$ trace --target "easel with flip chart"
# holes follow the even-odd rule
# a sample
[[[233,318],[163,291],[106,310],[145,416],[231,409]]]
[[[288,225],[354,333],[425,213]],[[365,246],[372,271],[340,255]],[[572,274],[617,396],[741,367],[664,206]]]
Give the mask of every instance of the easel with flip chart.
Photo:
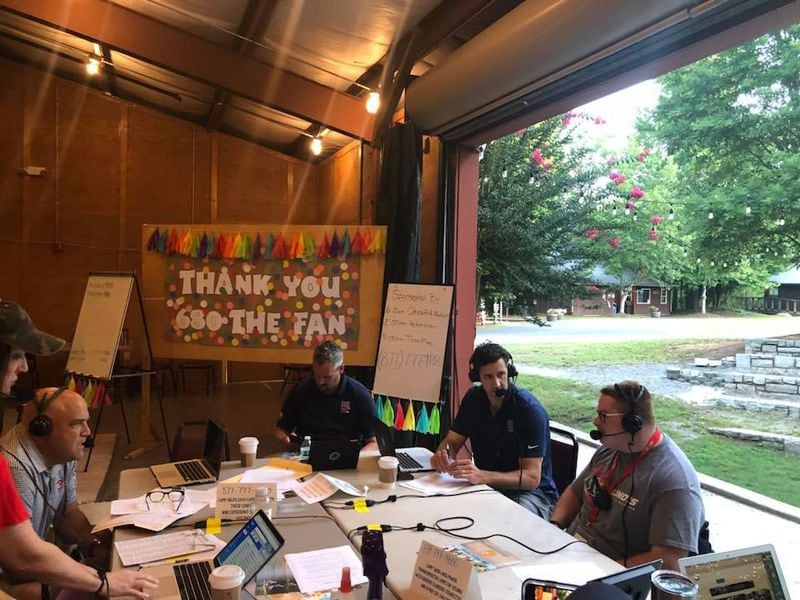
[[[392,283],[388,287],[379,344],[373,393],[413,400],[435,403],[440,402],[448,333],[450,327],[454,286]]]
[[[137,377],[142,378],[142,416],[146,431],[150,425],[149,380],[156,373],[149,368],[153,361],[150,339],[137,278],[134,272],[90,272],[67,364],[66,373],[110,383],[120,404],[128,442],[132,443],[124,403],[120,390],[121,381]],[[132,290],[135,290],[142,319],[148,354],[148,362],[143,369],[115,365],[124,323]],[[162,424],[166,443],[169,451],[169,442],[160,388],[158,386],[158,397]],[[105,404],[101,401],[93,429],[95,436],[99,429]],[[91,447],[84,470],[88,469],[93,451]],[[154,438],[158,439],[158,435],[153,431]]]

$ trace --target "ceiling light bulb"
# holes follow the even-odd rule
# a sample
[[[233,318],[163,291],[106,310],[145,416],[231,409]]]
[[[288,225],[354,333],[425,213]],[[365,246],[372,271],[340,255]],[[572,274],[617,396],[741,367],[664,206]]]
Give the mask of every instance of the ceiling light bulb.
[[[311,141],[310,145],[310,149],[313,155],[317,156],[321,154],[322,150],[322,140],[318,137],[314,137]]]
[[[378,112],[380,105],[380,95],[377,91],[372,91],[367,95],[366,108],[367,112],[371,114],[375,114]]]
[[[87,74],[92,75],[97,75],[99,72],[102,60],[101,58],[95,55],[89,55],[85,66]]]

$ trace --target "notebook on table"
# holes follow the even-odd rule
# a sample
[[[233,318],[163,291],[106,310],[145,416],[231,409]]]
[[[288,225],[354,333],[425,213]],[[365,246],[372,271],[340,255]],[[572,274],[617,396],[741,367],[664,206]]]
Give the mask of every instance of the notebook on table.
[[[150,597],[161,600],[211,600],[211,593],[207,577],[216,566],[229,565],[239,565],[245,573],[244,586],[273,558],[283,544],[284,539],[264,513],[260,510],[246,523],[226,546],[222,548],[213,560],[191,561],[159,566],[145,567],[140,570],[159,578],[159,587],[155,590],[149,590]]]
[[[154,465],[150,467],[153,474],[162,488],[191,485],[196,484],[215,482],[218,478],[221,465],[223,459],[227,433],[221,425],[212,419],[208,419],[207,423],[202,457],[194,459]]]
[[[359,440],[313,440],[310,448],[308,462],[315,471],[342,469],[355,469],[358,463],[361,446]]]
[[[681,573],[690,577],[699,587],[697,600],[786,600],[790,598],[785,580],[780,567],[774,547],[770,544],[724,552],[685,557],[678,560]]]
[[[384,423],[377,418],[373,418],[373,425],[381,456],[393,456],[397,458],[399,462],[399,471],[402,473],[411,473],[425,471],[434,471],[431,462],[432,452],[426,448],[420,447],[414,447],[404,448],[397,450],[394,445],[391,429]]]

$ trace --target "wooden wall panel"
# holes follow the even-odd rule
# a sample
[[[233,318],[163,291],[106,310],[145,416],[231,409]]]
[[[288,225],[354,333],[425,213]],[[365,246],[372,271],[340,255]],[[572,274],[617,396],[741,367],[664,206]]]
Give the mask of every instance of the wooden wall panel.
[[[51,241],[56,231],[56,216],[59,212],[59,207],[56,182],[59,171],[56,162],[56,86],[52,80],[35,71],[27,71],[18,83],[22,82],[25,86],[23,111],[24,115],[23,148],[22,163],[26,165],[46,167],[48,173],[42,177],[24,176],[21,203],[24,207],[24,219],[22,231],[23,239],[44,242]]]
[[[0,239],[19,239],[22,232],[23,222],[24,204],[21,202],[24,176],[20,174],[20,169],[23,165],[24,103],[25,86],[24,81],[24,69],[14,64],[0,61],[0,79],[3,83],[3,91],[0,95]],[[4,294],[0,290],[0,298]]]
[[[326,176],[328,183],[326,190],[326,195],[320,195],[318,214],[320,222],[330,224],[361,224],[361,144],[357,142],[353,142],[338,152],[319,167],[321,172],[330,171]]]
[[[289,193],[292,202],[287,222],[293,224],[318,224],[317,213],[317,205],[318,183],[317,170],[315,166],[302,163],[289,163]]]
[[[104,248],[117,248],[120,240],[120,182],[121,170],[120,145],[125,105],[82,87],[58,84],[59,93],[58,132],[59,187],[61,235],[64,242]]]
[[[193,125],[136,107],[131,107],[128,115],[127,188],[127,204],[125,230],[126,248],[139,249],[141,245],[142,224],[164,222],[191,223],[195,210],[193,203],[193,183],[196,173],[193,163]]]
[[[286,221],[289,211],[287,184],[288,171],[287,160],[267,150],[227,136],[219,136],[218,181],[218,205],[217,222],[225,223],[272,222],[280,223]]]
[[[361,191],[361,222],[367,224],[374,223],[375,208],[380,180],[380,161],[381,155],[379,150],[367,144],[362,144]]]

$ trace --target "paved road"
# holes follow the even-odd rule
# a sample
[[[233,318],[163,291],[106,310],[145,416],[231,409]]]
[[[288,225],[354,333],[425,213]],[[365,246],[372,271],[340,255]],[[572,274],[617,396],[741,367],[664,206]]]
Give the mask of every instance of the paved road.
[[[650,339],[742,339],[800,334],[800,318],[787,316],[727,318],[705,317],[670,317],[655,318],[643,317],[606,317],[568,318],[550,323],[551,327],[541,327],[528,323],[514,321],[501,324],[477,327],[476,343],[488,340],[502,344],[531,343],[538,341],[574,341],[578,342],[639,340]]]

